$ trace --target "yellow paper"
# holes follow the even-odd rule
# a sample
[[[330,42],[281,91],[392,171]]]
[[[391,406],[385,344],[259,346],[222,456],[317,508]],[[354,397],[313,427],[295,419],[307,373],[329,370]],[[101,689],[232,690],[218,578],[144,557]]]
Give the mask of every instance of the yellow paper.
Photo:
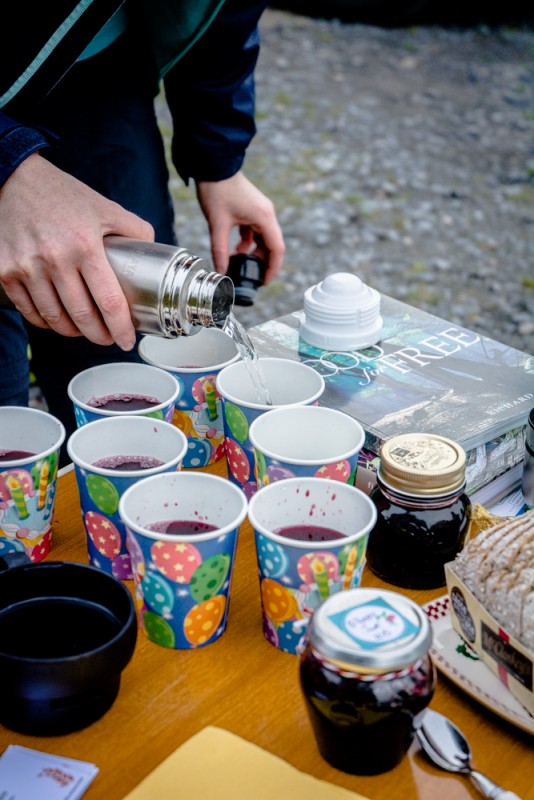
[[[286,762],[238,736],[217,727],[209,726],[199,732],[178,748],[137,786],[124,800],[175,800],[179,798],[215,798],[221,800],[294,800],[300,796],[309,800],[366,800],[362,796],[330,783],[315,778],[298,770]]]

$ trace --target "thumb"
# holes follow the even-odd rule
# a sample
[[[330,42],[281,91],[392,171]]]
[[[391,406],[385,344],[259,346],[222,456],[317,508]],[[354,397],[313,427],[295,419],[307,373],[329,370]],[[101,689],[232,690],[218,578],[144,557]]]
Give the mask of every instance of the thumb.
[[[153,242],[155,237],[154,228],[150,223],[135,214],[120,208],[120,213],[115,216],[114,223],[106,232],[106,235],[112,234],[144,241]]]

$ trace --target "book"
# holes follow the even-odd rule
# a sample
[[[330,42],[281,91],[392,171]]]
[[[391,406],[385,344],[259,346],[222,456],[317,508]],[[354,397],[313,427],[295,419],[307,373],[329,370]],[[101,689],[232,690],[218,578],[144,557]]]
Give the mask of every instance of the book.
[[[259,357],[277,357],[301,360],[320,372],[325,379],[326,389],[318,404],[339,409],[355,417],[366,431],[365,444],[361,454],[356,483],[368,493],[373,486],[381,443],[390,437],[407,432],[433,433],[447,437],[462,445],[467,455],[466,479],[468,493],[474,492],[524,459],[526,419],[534,403],[534,356],[528,354],[386,295],[381,295],[381,310],[383,329],[380,341],[371,347],[347,352],[326,352],[306,343],[298,333],[305,312],[299,310],[248,329],[248,334]]]
[[[524,512],[527,507],[521,490],[522,468],[522,464],[519,463],[499,475],[471,494],[471,502],[478,504],[498,515],[495,509],[502,506],[505,499],[510,508],[514,503],[517,507],[512,514],[509,511],[507,515],[514,516]]]
[[[18,745],[9,745],[0,757],[0,798],[7,800],[27,800],[34,797],[40,800],[79,800],[99,772],[99,768],[92,763],[39,751]]]

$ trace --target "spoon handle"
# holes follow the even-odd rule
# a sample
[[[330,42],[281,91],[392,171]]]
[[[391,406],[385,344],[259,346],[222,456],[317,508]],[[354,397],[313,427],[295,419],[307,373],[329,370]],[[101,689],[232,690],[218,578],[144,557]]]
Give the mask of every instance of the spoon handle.
[[[503,788],[481,773],[475,770],[471,770],[469,776],[475,786],[483,795],[491,800],[521,800],[518,795]]]

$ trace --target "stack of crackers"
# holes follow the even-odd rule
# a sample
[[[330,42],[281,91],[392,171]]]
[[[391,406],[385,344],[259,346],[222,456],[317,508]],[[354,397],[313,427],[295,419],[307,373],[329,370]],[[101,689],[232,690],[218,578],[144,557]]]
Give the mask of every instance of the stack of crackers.
[[[520,516],[506,519],[481,530],[467,544],[451,565],[455,573],[485,609],[507,632],[530,650],[534,651],[534,509]]]

